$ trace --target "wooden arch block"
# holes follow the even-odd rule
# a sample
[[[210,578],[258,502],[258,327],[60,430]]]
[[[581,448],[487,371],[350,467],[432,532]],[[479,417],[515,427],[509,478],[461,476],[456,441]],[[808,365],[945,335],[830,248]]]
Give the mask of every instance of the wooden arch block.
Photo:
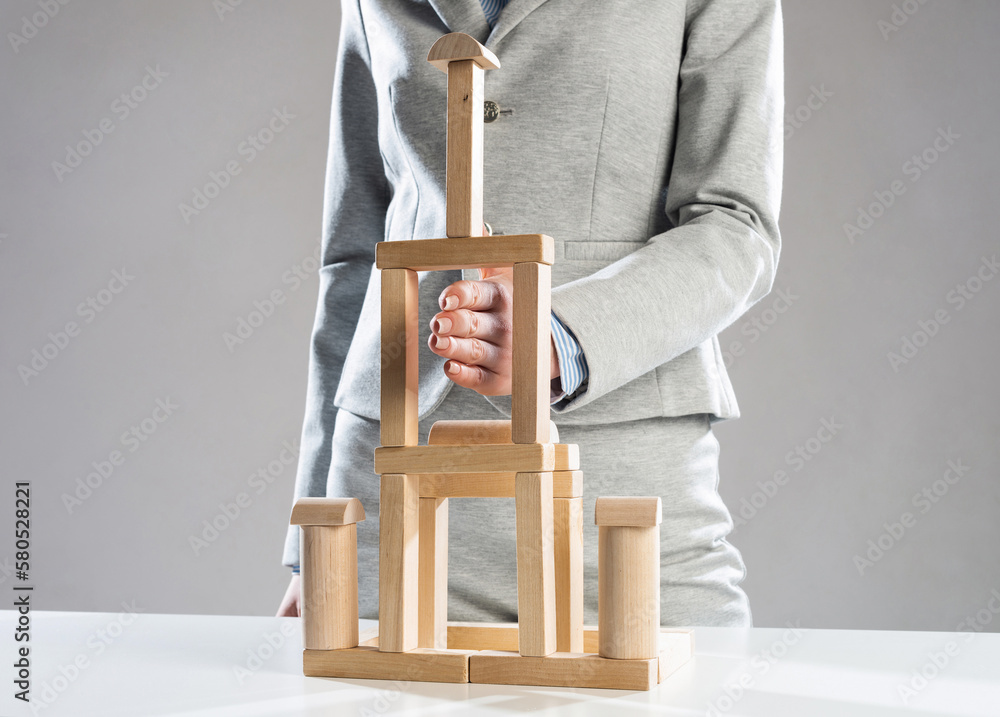
[[[454,32],[442,36],[433,44],[428,53],[427,61],[439,69],[447,73],[449,62],[460,60],[473,60],[481,67],[485,69],[496,69],[500,68],[500,62],[495,54],[468,34],[459,32]]]
[[[302,590],[303,645],[305,649],[320,650],[335,650],[356,647],[358,643],[357,522],[366,519],[362,504],[356,498],[328,498],[306,497],[298,500],[293,507],[290,524],[301,526],[300,563]]]
[[[295,502],[291,515],[290,524],[295,525],[346,525],[364,521],[366,516],[362,505],[358,499],[351,498],[302,497]]]
[[[428,437],[428,445],[455,445],[511,443],[511,420],[439,420],[432,425]],[[550,421],[549,436],[552,443],[559,443],[558,429],[554,421]]]

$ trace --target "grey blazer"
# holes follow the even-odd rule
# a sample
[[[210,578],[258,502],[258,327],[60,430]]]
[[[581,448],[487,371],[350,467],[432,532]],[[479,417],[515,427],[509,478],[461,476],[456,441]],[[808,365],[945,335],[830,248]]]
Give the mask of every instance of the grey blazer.
[[[783,128],[783,45],[780,0],[510,0],[491,32],[478,0],[343,0],[325,192],[319,298],[312,340],[298,486],[325,486],[333,425],[339,408],[376,420],[379,414],[380,342],[380,275],[373,265],[376,242],[445,237],[446,77],[425,60],[429,47],[443,34],[459,30],[476,38],[498,56],[502,68],[485,72],[485,98],[499,104],[501,116],[484,127],[484,216],[498,233],[545,233],[555,238],[552,309],[579,341],[589,366],[589,381],[566,406],[552,411],[557,423],[590,424],[706,412],[726,419],[740,415],[716,336],[770,291],[778,262]],[[426,341],[438,294],[462,272],[420,272],[419,415],[425,417],[453,387]],[[509,416],[510,396],[489,398],[501,416]]]

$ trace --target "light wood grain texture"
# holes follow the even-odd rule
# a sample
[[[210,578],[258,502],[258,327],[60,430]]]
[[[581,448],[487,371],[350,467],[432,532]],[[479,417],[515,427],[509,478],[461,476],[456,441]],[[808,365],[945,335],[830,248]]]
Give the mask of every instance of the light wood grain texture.
[[[303,650],[303,671],[306,676],[352,679],[380,679],[384,680],[462,683],[468,682],[469,672],[468,660],[472,653],[467,651],[442,651],[419,648],[403,653],[384,652],[373,646],[360,646],[352,649],[329,651]]]
[[[418,278],[416,272],[408,269],[388,269],[381,271],[381,356],[380,439],[383,446],[415,446],[418,441]]]
[[[517,651],[518,623],[472,622],[448,622],[448,646],[455,649]],[[688,660],[694,651],[694,630],[682,628],[660,628],[659,649],[661,655],[666,652],[682,654]],[[599,633],[596,625],[583,626],[583,648],[577,652],[597,654],[599,649]]]
[[[553,512],[557,652],[584,652],[583,639],[583,515],[582,498],[554,498]]]
[[[359,633],[359,646],[371,646],[378,647],[378,624],[367,628]]]
[[[448,63],[454,60],[472,59],[485,69],[497,69],[501,66],[495,54],[468,34],[464,33],[454,32],[442,36],[433,44],[428,53],[427,61],[444,72],[448,73]]]
[[[441,238],[403,241],[384,241],[376,244],[376,267],[383,270],[390,268],[406,268],[419,271],[508,267],[520,262],[536,262],[551,265],[554,261],[554,245],[552,237],[542,234],[527,234],[523,235],[502,235],[486,237]]]
[[[452,622],[447,625],[448,645],[449,649],[480,650],[507,650],[517,652],[518,648],[518,623],[498,623]]]
[[[549,655],[556,650],[555,594],[552,477],[549,472],[518,472],[515,479],[516,545],[519,636],[519,649],[521,654],[535,656]]]
[[[512,443],[511,436],[511,422],[507,420],[439,420],[432,425],[428,437],[428,444],[435,445],[496,444],[503,443],[507,444]],[[554,421],[550,421],[549,437],[551,442],[555,444],[559,442],[558,429]]]
[[[448,525],[448,500],[436,498],[419,498],[419,553],[418,646],[424,648],[446,649],[448,645],[447,621]]]
[[[318,650],[334,650],[358,646],[359,641],[358,626],[358,587],[356,523],[335,526],[315,525],[302,525],[300,565],[301,579],[301,612],[303,623],[303,644],[306,648]]]
[[[510,420],[440,420],[432,424],[428,436],[428,445],[507,444],[511,444]]]
[[[545,657],[525,656],[510,652],[484,651],[470,655],[470,682],[492,684],[527,685],[634,690],[649,690],[657,683],[658,659],[628,660],[611,660],[588,654],[558,652]]]
[[[551,267],[537,262],[516,263],[513,270],[512,389],[511,409],[512,439],[515,444],[549,443],[550,412],[549,393],[551,364],[550,316],[551,310]]]
[[[376,447],[374,458],[375,472],[380,474],[389,473],[422,473],[513,472],[568,470],[579,470],[579,450],[577,444],[551,444],[480,444],[460,446],[427,445],[415,446]]]
[[[416,648],[418,639],[418,576],[419,556],[418,533],[418,484],[415,476],[400,474],[386,474],[381,476],[379,553],[379,616],[380,634],[379,649],[388,652],[403,652]]]
[[[694,653],[694,640],[693,631],[687,630],[679,630],[669,631],[661,630],[657,681],[661,682],[691,659]]]
[[[570,444],[554,443],[554,449],[555,453],[554,458],[555,463],[554,470],[576,470],[580,469],[580,461],[579,448],[578,444]]]
[[[599,654],[604,657],[616,659],[640,659],[657,657],[659,649],[660,609],[660,553],[659,524],[651,527],[617,526],[600,526],[598,540],[598,600]]]
[[[355,498],[302,497],[296,500],[291,513],[290,524],[297,525],[345,525],[365,520],[365,514],[362,504]]]
[[[434,423],[429,432],[428,445],[467,445],[490,444],[511,444],[511,421],[503,420],[442,420]],[[556,424],[549,420],[549,441],[556,446],[557,459],[568,462],[579,462],[579,453],[577,444],[560,444]]]
[[[450,60],[447,65],[448,82],[447,103],[446,233],[448,237],[477,237],[483,235],[483,151],[484,69],[473,59]]]
[[[483,472],[472,473],[419,474],[419,490],[421,498],[428,497],[480,497],[513,498],[515,494],[515,472]],[[553,471],[553,494],[555,498],[572,498],[582,496],[583,476],[582,471]]]
[[[646,527],[661,524],[662,509],[660,497],[611,497],[603,496],[596,499],[595,507],[595,523],[599,526],[623,526]]]

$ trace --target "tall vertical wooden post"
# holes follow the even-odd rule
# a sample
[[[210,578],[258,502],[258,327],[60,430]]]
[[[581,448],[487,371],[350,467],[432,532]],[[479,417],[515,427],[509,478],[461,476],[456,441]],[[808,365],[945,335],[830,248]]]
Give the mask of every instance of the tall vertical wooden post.
[[[381,479],[379,522],[379,650],[385,652],[405,652],[418,647],[418,566],[419,562],[418,527],[419,515],[418,476],[402,474],[382,474]]]
[[[448,66],[447,165],[446,194],[447,213],[446,230],[448,237],[483,236],[483,140],[484,70],[474,59],[451,61]]]
[[[484,70],[500,68],[497,56],[464,33],[452,33],[439,39],[429,51],[427,61],[448,75],[446,207],[446,233],[448,237],[483,236],[483,138]]]
[[[418,273],[409,269],[382,269],[381,274],[381,378],[380,401],[380,441],[382,446],[412,446],[418,443]]]
[[[552,472],[518,472],[515,476],[516,549],[517,569],[519,653],[526,656],[546,656],[556,651],[556,617]]]
[[[549,443],[550,408],[549,395],[551,351],[550,345],[551,281],[551,265],[525,262],[514,264],[513,271],[512,389],[511,420],[512,442],[518,444]]]

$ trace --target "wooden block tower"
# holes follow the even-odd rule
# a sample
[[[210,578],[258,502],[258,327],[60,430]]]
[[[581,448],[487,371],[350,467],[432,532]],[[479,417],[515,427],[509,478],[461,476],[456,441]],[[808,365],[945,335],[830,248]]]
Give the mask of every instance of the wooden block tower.
[[[599,628],[583,626],[583,545],[582,478],[578,445],[561,443],[549,415],[549,320],[553,239],[545,234],[483,236],[483,73],[501,66],[496,56],[468,34],[450,32],[433,44],[426,60],[448,75],[446,238],[378,243],[375,264],[380,269],[382,313],[381,444],[374,452],[375,472],[380,475],[379,538],[379,622],[377,634],[358,637],[355,525],[365,517],[356,499],[299,499],[291,521],[303,526],[304,673],[311,676],[608,688],[647,690],[689,659],[693,648],[691,631],[659,629],[659,498],[600,498],[595,516],[601,532]],[[418,445],[418,272],[481,267],[513,267],[512,420],[436,422],[425,445]],[[514,498],[516,515],[518,624],[447,623],[448,500],[465,497]]]

